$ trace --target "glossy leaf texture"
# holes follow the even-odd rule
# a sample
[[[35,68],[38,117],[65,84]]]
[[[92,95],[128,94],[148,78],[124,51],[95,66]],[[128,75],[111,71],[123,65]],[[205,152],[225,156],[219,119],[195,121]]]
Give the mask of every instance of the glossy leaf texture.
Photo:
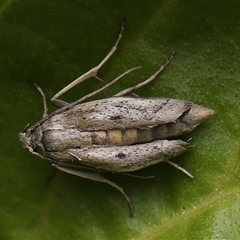
[[[0,218],[0,239],[172,239],[240,239],[240,206],[239,165],[240,159],[239,144],[240,120],[239,99],[240,75],[239,65],[240,27],[240,1],[112,1],[0,1],[0,42],[1,46],[0,63],[1,90],[0,99],[0,143],[1,147],[0,190],[1,201]],[[34,123],[42,117],[43,108],[41,97],[34,87],[26,80],[30,79],[40,85],[49,99],[59,90],[76,78],[100,62],[113,45],[123,16],[127,18],[124,34],[116,53],[99,72],[99,77],[108,82],[129,68],[139,66],[143,67],[130,74],[116,84],[94,98],[109,97],[120,90],[144,80],[162,64],[172,51],[176,50],[176,55],[165,71],[153,82],[136,93],[141,96],[156,97],[161,96],[188,100],[215,110],[215,114],[191,133],[181,139],[190,141],[196,147],[173,160],[196,176],[193,180],[164,162],[135,173],[142,176],[155,175],[153,179],[142,179],[109,173],[108,177],[123,187],[130,196],[135,210],[135,218],[130,218],[126,202],[118,192],[109,186],[58,172],[49,184],[45,186],[46,181],[53,171],[51,164],[32,155],[21,147],[18,141],[18,134],[29,123]],[[62,97],[66,101],[71,102],[105,84],[93,78],[76,87]],[[56,109],[49,104],[50,111]]]

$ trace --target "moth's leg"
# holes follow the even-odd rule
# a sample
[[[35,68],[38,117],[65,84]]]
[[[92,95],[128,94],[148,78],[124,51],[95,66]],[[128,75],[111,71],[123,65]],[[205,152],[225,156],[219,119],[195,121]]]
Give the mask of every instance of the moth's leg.
[[[75,104],[77,104],[93,96],[102,91],[108,87],[115,83],[123,77],[133,71],[140,68],[141,67],[135,67],[133,68],[132,68],[126,71],[120,75],[116,78],[114,79],[110,82],[101,88],[97,90],[86,95],[75,102]]]
[[[158,74],[160,74],[170,62],[171,61],[173,57],[175,52],[172,52],[172,54],[170,56],[165,62],[155,73],[146,80],[132,87],[130,87],[114,95],[115,96],[122,96],[131,94],[136,90],[140,88],[154,80]]]
[[[72,168],[82,170],[84,169],[90,171],[99,171],[99,170],[93,167],[88,166],[84,165],[75,165],[71,163],[72,164],[66,163],[61,163],[61,166],[65,168]],[[150,176],[144,176],[133,174],[132,174],[125,172],[114,172],[115,174],[119,174],[124,175],[130,177],[138,178],[143,179],[148,179],[156,177],[152,175]],[[80,161],[82,160],[80,159],[79,159],[77,155],[73,154],[70,154],[75,157]],[[101,169],[101,172],[106,172],[110,173],[109,172],[108,170]],[[49,181],[51,181],[52,175],[54,175],[54,173],[49,177]],[[110,172],[113,173],[113,171]],[[56,164],[58,163],[53,163]]]
[[[43,114],[43,118],[47,116],[48,116],[48,110],[46,102],[46,97],[44,93],[40,87],[35,83],[33,83],[33,84],[41,95],[43,100],[44,111]]]
[[[51,100],[52,103],[56,106],[62,106],[62,103],[58,98],[63,94],[72,88],[76,85],[92,77],[94,77],[98,79],[97,74],[99,70],[107,61],[113,54],[117,49],[117,47],[121,38],[122,38],[122,34],[124,29],[125,19],[123,19],[120,31],[118,35],[118,37],[113,47],[112,48],[103,60],[96,66],[91,69],[87,72],[76,79],[53,96]]]
[[[105,178],[101,175],[98,173],[96,173],[84,172],[80,170],[76,170],[60,166],[56,164],[53,164],[54,167],[64,172],[74,175],[84,178],[89,179],[94,181],[103,182],[108,184],[115,188],[123,195],[127,202],[129,207],[130,215],[132,218],[133,216],[133,207],[131,203],[131,201],[127,194],[124,192],[123,188],[111,181]]]
[[[168,160],[165,160],[165,162],[166,162],[173,166],[177,169],[181,171],[191,178],[194,178],[194,176],[185,169],[180,166],[179,165]]]

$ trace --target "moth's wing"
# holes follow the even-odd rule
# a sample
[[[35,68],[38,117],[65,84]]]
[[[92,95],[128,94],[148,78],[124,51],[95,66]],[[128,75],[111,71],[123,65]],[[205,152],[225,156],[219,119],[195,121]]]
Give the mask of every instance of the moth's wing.
[[[70,149],[66,151],[77,159],[79,163],[94,167],[100,170],[102,169],[114,172],[132,172],[169,159],[189,150],[193,147],[188,143],[181,140],[158,140],[150,143],[132,145],[130,146],[120,146],[102,147],[86,149]]]
[[[190,127],[191,131],[204,120],[214,113],[213,110],[194,104],[188,101],[168,98],[154,98],[112,97],[108,98],[79,104],[65,111],[59,112],[46,120],[42,130],[45,131],[44,126],[51,127],[51,129],[77,129],[82,132],[104,130],[133,128],[152,127],[158,125],[163,125],[169,123],[177,123],[180,119]]]
[[[63,114],[69,114],[74,117],[77,128],[85,131],[117,129],[134,128],[158,125],[174,122],[184,113],[195,105],[190,102],[182,100],[163,98],[143,98],[121,97],[114,97],[85,103],[78,105],[74,108]]]

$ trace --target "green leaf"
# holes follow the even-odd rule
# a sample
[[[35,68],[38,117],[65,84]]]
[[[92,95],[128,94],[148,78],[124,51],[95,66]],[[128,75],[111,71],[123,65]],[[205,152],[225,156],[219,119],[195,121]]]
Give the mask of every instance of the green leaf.
[[[240,28],[240,1],[80,1],[1,1],[0,6],[0,42],[1,46],[0,63],[1,90],[0,101],[1,118],[0,123],[1,166],[0,175],[1,184],[0,239],[239,239],[240,215],[239,158],[239,139],[240,125],[239,94],[240,78],[239,64],[240,54],[239,50]],[[106,185],[58,172],[47,188],[45,184],[53,169],[49,163],[34,156],[22,148],[18,142],[18,134],[28,122],[32,124],[41,119],[43,110],[41,98],[36,90],[26,79],[30,79],[42,87],[49,98],[73,80],[100,62],[114,44],[123,17],[127,18],[122,40],[116,53],[99,72],[99,76],[107,82],[128,69],[137,66],[143,66],[140,70],[135,71],[95,98],[109,97],[120,90],[144,80],[154,72],[175,49],[176,55],[165,71],[153,82],[137,92],[140,96],[161,96],[188,100],[215,110],[216,114],[182,139],[192,138],[191,143],[195,145],[194,149],[173,160],[196,176],[193,180],[164,162],[140,171],[138,175],[155,175],[155,178],[146,180],[115,174],[109,174],[109,178],[124,188],[131,198],[135,211],[135,218],[130,218],[126,202],[116,190]],[[62,99],[71,102],[100,87],[104,84],[94,79],[81,84],[64,95]]]

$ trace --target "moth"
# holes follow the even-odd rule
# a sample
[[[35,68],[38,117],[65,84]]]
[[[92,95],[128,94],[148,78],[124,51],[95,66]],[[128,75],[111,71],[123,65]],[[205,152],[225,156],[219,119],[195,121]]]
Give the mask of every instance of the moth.
[[[104,59],[98,65],[76,79],[52,97],[51,101],[58,109],[50,114],[48,112],[45,95],[40,87],[34,84],[43,98],[44,111],[42,119],[33,125],[27,125],[19,135],[19,139],[24,148],[43,159],[48,160],[56,169],[84,178],[106,183],[117,189],[125,198],[128,204],[131,217],[133,213],[133,207],[129,197],[120,186],[102,176],[101,172],[106,171],[120,173],[129,173],[163,161],[168,162],[191,177],[193,177],[188,171],[168,160],[193,148],[190,144],[177,138],[182,135],[192,131],[203,121],[213,114],[212,110],[185,100],[152,97],[152,98],[138,96],[133,92],[154,80],[158,74],[162,72],[173,58],[174,52],[155,73],[143,82],[128,88],[108,98],[85,102],[84,101],[107,88],[129,73],[139,68],[131,68],[101,88],[87,95],[72,103],[67,103],[58,98],[76,85],[92,77],[100,79],[97,75],[99,70],[113,54],[116,50],[123,33],[125,20],[123,21],[116,42]]]

